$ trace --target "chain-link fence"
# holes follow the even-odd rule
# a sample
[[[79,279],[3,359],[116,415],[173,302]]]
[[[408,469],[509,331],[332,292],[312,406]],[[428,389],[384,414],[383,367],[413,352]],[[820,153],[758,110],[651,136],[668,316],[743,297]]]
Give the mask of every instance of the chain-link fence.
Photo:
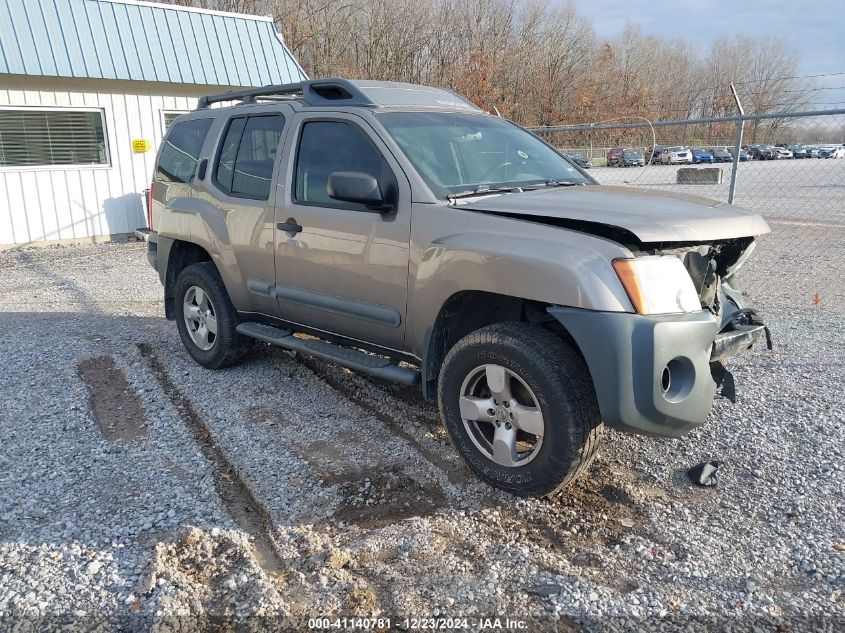
[[[772,218],[845,226],[845,109],[830,111],[737,116],[721,118],[651,122],[644,120],[618,124],[580,125],[534,128],[533,132],[570,155],[578,155],[590,163],[590,173],[599,183],[661,189],[694,194],[739,205]],[[712,177],[712,183],[689,184],[679,172],[690,166],[697,170],[718,169],[722,173],[692,174],[692,178]]]
[[[532,131],[569,155],[577,154],[591,163],[589,173],[602,184],[642,187],[696,195],[734,204],[764,215],[773,231],[764,250],[771,250],[772,292],[765,298],[768,303],[788,301],[792,307],[811,309],[816,316],[823,315],[825,307],[841,307],[845,301],[845,140],[845,109],[831,111],[737,116],[726,118],[652,122],[636,119],[624,124],[578,125],[538,128]],[[712,178],[712,184],[684,182],[691,167],[693,179]],[[838,325],[830,331],[833,339],[840,337]]]

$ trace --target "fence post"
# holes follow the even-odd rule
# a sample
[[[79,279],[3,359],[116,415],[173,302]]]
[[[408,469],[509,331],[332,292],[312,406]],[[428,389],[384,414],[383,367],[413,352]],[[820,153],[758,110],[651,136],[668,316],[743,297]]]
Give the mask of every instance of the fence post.
[[[743,137],[744,127],[744,110],[735,89],[733,82],[730,85],[740,116],[737,122],[737,127],[732,166],[728,197],[728,203],[732,204],[734,200],[738,167],[740,160],[740,155]]]

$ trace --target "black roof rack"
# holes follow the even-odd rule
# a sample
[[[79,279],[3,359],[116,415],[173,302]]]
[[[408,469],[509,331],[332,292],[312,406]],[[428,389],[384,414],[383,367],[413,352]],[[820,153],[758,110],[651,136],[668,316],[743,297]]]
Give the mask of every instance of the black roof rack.
[[[292,97],[297,98],[312,106],[330,105],[342,100],[345,105],[368,106],[374,106],[378,104],[362,92],[353,82],[339,78],[327,78],[329,79],[310,80],[297,83],[273,85],[226,92],[202,97],[198,100],[197,109],[204,109],[215,103],[230,101],[239,101],[243,103],[252,103],[261,97]]]

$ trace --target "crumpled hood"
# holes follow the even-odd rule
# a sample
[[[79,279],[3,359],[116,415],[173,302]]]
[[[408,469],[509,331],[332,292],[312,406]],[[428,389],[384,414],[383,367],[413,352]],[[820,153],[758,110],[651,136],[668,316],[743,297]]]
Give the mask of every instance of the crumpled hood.
[[[762,217],[729,204],[695,196],[641,188],[598,185],[585,185],[544,189],[521,193],[490,196],[459,205],[459,208],[533,219],[552,218],[592,223],[624,229],[632,233],[643,243],[668,242],[700,242],[752,236],[768,233],[770,229]]]

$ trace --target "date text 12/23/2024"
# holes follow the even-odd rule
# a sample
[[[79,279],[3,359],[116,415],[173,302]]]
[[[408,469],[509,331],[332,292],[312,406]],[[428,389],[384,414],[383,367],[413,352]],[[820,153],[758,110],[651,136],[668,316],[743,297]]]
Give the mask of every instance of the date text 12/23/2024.
[[[379,631],[389,630],[418,631],[459,630],[524,630],[528,627],[524,620],[495,617],[480,618],[456,617],[413,617],[399,618],[377,617],[366,618],[356,617],[322,617],[308,619],[308,629],[320,631],[340,630]]]

